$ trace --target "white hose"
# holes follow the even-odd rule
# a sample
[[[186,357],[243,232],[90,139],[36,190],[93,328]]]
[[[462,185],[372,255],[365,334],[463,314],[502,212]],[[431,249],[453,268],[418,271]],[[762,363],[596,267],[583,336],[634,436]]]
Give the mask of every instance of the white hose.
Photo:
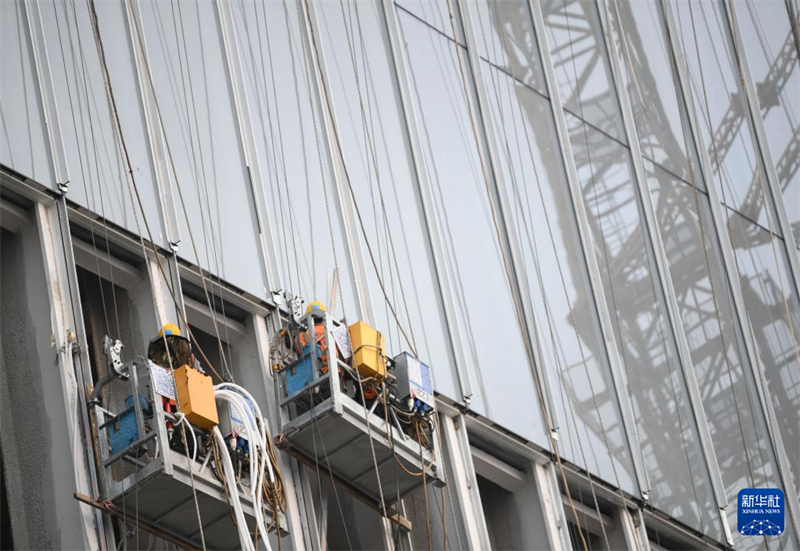
[[[190,471],[193,465],[196,460],[197,450],[197,441],[196,436],[192,427],[190,423],[186,421],[185,413],[177,412],[175,415],[177,419],[177,425],[184,423],[188,427],[192,437],[193,444],[193,448],[192,461],[189,466]]]
[[[267,424],[262,415],[259,406],[250,394],[240,386],[230,383],[223,383],[215,386],[215,398],[227,402],[242,421],[249,445],[250,462],[250,484],[249,493],[253,501],[256,524],[267,551],[271,551],[271,546],[268,538],[267,523],[264,513],[263,500],[265,479],[267,475],[272,483],[275,479],[269,453],[269,445],[271,437]],[[228,453],[222,453],[221,457],[227,485],[231,496],[237,520],[242,548],[249,551],[253,549],[253,545],[242,510],[232,463]],[[214,437],[224,450],[227,446],[218,428],[214,427]],[[272,514],[280,514],[277,510]]]

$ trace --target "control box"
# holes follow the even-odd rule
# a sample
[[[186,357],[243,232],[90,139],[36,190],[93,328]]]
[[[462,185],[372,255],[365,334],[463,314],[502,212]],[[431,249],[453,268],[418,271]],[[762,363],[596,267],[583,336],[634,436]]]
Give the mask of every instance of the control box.
[[[185,365],[175,371],[176,390],[181,412],[186,416],[187,421],[196,426],[205,429],[211,429],[219,423],[218,414],[214,394],[213,383],[210,376],[204,374],[199,371]]]
[[[434,409],[435,404],[434,398],[431,368],[407,352],[404,352],[394,358],[395,372],[397,379],[397,387],[401,399],[408,401],[409,408],[413,411],[425,412]]]
[[[373,377],[379,380],[386,376],[386,360],[384,356],[385,344],[385,338],[380,332],[363,322],[357,322],[348,328],[355,366],[362,377]]]

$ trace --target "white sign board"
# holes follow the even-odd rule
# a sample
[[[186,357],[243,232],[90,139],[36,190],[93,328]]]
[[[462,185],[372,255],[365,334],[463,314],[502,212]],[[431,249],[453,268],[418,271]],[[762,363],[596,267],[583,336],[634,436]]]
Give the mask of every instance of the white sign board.
[[[174,377],[172,372],[168,369],[160,366],[151,361],[148,360],[151,374],[151,380],[155,390],[155,392],[164,397],[177,401],[177,396]]]
[[[336,342],[337,349],[341,354],[343,358],[348,359],[351,355],[351,345],[347,326],[341,325],[334,328],[331,332]]]

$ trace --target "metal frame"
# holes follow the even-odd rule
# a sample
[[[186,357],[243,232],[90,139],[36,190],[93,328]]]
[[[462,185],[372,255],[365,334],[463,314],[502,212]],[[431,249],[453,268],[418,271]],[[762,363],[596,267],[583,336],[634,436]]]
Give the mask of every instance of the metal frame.
[[[545,25],[540,3],[536,0],[528,0],[533,22],[533,26],[544,71],[546,89],[549,96],[559,144],[566,171],[566,176],[588,271],[592,294],[594,298],[605,343],[612,378],[632,459],[633,468],[639,490],[644,500],[649,501],[649,481],[644,467],[642,451],[636,428],[635,418],[624,375],[624,368],[614,333],[614,326],[606,299],[599,264],[593,252],[592,236],[570,140],[563,106],[559,91],[554,67],[545,33]]]
[[[764,381],[763,367],[760,362],[757,346],[753,341],[750,321],[744,299],[733,247],[727,229],[727,220],[718,196],[711,163],[698,122],[698,115],[689,84],[689,75],[684,53],[677,38],[677,27],[671,9],[671,0],[661,0],[662,12],[675,68],[678,87],[685,105],[689,127],[700,162],[700,168],[708,197],[716,237],[720,244],[723,266],[733,301],[733,309],[742,330],[742,336],[750,367],[743,366],[743,371],[750,376],[758,395],[762,413],[766,422],[780,478],[783,484],[788,503],[799,503],[797,493],[788,474],[788,459],[778,426],[769,391]],[[789,514],[796,534],[800,534],[800,526],[795,508],[789,505]]]
[[[93,408],[97,421],[97,438],[100,445],[105,490],[104,499],[119,502],[126,501],[128,494],[138,493],[140,488],[151,480],[158,484],[167,483],[168,477],[184,485],[194,493],[211,497],[225,505],[228,501],[223,484],[211,473],[208,466],[192,466],[185,454],[170,449],[167,422],[176,423],[177,418],[163,409],[161,396],[157,392],[154,385],[143,382],[150,379],[147,360],[137,358],[127,363],[130,388],[130,396],[134,397],[132,406],[128,406],[114,415],[98,407]],[[106,440],[107,429],[129,411],[135,412],[137,437],[135,441],[112,455]],[[143,445],[150,441],[154,441],[158,454],[151,462],[142,461],[135,452]],[[112,467],[125,460],[136,467],[134,472],[119,480],[114,479]],[[189,535],[178,534],[165,523],[149,517],[148,523],[168,533],[184,538],[197,539],[199,530]],[[145,395],[153,412],[150,429],[146,430],[145,417],[139,397]],[[243,510],[250,517],[254,516],[253,500],[245,493],[239,492]],[[217,522],[230,519],[227,504],[223,513],[216,518],[202,520],[205,531]],[[188,507],[188,514],[196,523],[195,508],[189,504],[194,500],[193,496],[180,502],[180,506]],[[140,368],[145,370],[144,381],[140,381]],[[265,507],[271,515],[275,513]]]
[[[728,502],[721,476],[695,372],[687,337],[684,330],[670,271],[668,259],[661,235],[646,173],[633,111],[619,64],[619,51],[614,47],[606,0],[595,0],[601,28],[605,41],[605,49],[610,61],[611,72],[617,99],[620,106],[625,133],[629,148],[634,172],[634,181],[641,206],[649,240],[658,277],[656,284],[660,282],[671,331],[676,344],[680,365],[700,442],[706,466],[717,504],[722,530],[728,544],[733,545],[725,511]]]
[[[373,412],[379,403],[376,399],[365,415],[364,405],[344,393],[340,383],[342,372],[346,372],[356,382],[359,378],[354,369],[338,358],[337,345],[332,333],[333,328],[341,325],[324,312],[313,310],[300,319],[301,326],[312,328],[317,320],[322,319],[325,327],[324,340],[327,344],[328,368],[327,373],[321,373],[321,366],[314,350],[307,354],[311,367],[312,381],[302,390],[289,395],[286,386],[286,372],[293,368],[289,365],[279,372],[275,389],[277,403],[281,411],[283,438],[303,455],[302,448],[293,443],[291,434],[301,431],[309,426],[318,431],[319,420],[329,413],[342,418],[360,430],[357,439],[372,437],[374,445],[392,449],[392,455],[388,460],[399,458],[416,470],[421,469],[420,460],[424,461],[428,469],[430,482],[439,485],[444,484],[438,459],[441,455],[438,439],[433,437],[431,450],[427,450],[402,432],[399,421],[392,412],[388,423]],[[334,474],[339,480],[356,494],[363,494],[366,498],[366,492],[357,488],[355,482],[364,477],[375,475],[375,465],[371,466],[347,482]],[[325,456],[329,457],[351,445],[354,441],[349,441],[324,451]],[[316,388],[328,395],[317,404],[315,400]],[[303,403],[304,411],[298,413],[298,402],[309,400],[308,406]],[[305,358],[303,353],[298,360]],[[320,438],[312,435],[313,440]]]

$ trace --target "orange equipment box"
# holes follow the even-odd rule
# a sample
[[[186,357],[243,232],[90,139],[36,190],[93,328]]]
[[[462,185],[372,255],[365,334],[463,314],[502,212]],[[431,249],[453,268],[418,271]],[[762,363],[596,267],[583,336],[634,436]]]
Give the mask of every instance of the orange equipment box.
[[[363,377],[374,377],[379,380],[386,377],[385,338],[380,332],[363,322],[357,322],[348,328],[356,368]]]
[[[175,371],[176,389],[180,410],[191,424],[204,429],[210,429],[217,425],[219,421],[212,381],[211,377],[200,372],[188,366],[184,365]]]

